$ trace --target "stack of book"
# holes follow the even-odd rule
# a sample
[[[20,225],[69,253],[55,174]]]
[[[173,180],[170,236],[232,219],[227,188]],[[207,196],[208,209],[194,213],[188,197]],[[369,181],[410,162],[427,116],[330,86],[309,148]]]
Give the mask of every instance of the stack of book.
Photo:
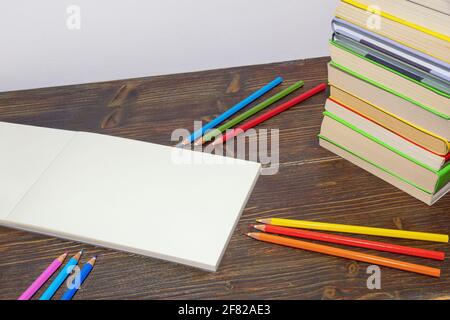
[[[331,58],[329,69],[330,96],[326,104],[320,137],[320,145],[388,182],[429,205],[433,204],[450,190],[450,121],[450,0],[341,0],[333,22],[333,37],[330,42]]]

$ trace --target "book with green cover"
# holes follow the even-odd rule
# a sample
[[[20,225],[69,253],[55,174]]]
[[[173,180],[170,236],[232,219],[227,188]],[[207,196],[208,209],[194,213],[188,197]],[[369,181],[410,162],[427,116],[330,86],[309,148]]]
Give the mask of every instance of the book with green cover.
[[[350,129],[354,132],[374,142],[385,149],[389,152],[392,152],[414,164],[428,171],[431,175],[435,176],[436,182],[433,191],[418,184],[420,183],[414,183],[406,179],[407,182],[417,188],[430,194],[434,194],[450,182],[450,166],[447,166],[438,171],[433,169],[426,165],[418,161],[409,155],[405,154],[393,147],[367,133],[361,129],[329,112],[325,111],[323,116],[328,117]],[[322,134],[318,137],[337,144],[343,149],[342,145],[332,137]],[[377,159],[367,159],[362,156],[362,160],[369,162],[373,165],[379,166],[377,163]],[[358,150],[346,150],[351,152],[354,154],[358,154]],[[393,171],[384,168],[380,165],[380,169],[387,171]],[[398,176],[397,178],[402,178]]]
[[[423,86],[438,93],[448,97],[450,93],[450,81],[430,73],[428,70],[425,70],[416,64],[411,64],[406,62],[397,56],[388,54],[385,50],[376,50],[379,48],[369,46],[364,42],[355,40],[342,34],[336,33],[333,37],[331,44],[338,46],[354,54],[390,71],[407,79]]]
[[[411,74],[409,75],[394,69],[393,66],[389,66],[388,64],[385,64],[381,61],[376,61],[374,57],[364,55],[360,53],[356,52],[355,48],[351,48],[348,46],[336,40],[330,40],[330,44],[341,49],[346,51],[379,67],[391,72],[414,83],[434,92],[446,98],[450,98],[449,94],[443,90],[432,86],[426,83],[422,82],[415,78],[413,78]]]
[[[450,183],[449,183],[436,193],[432,194],[423,190],[420,187],[389,170],[380,166],[373,162],[340,145],[332,140],[322,135],[319,135],[319,145],[332,152],[377,177],[380,178],[394,186],[423,202],[431,206],[450,191]]]
[[[363,75],[348,68],[339,64],[332,60],[330,63],[331,66],[340,70],[358,79],[368,83],[396,96],[405,100],[433,114],[441,118],[446,120],[450,120],[450,116],[433,109],[432,108],[412,99],[411,98],[392,89],[382,84],[368,78]]]
[[[450,140],[450,119],[446,119],[446,117],[435,114],[427,110],[426,106],[422,106],[412,102],[412,99],[397,93],[383,85],[374,82],[361,75],[334,63],[330,62],[328,66],[329,82],[331,86],[345,92],[362,101],[378,108],[384,112],[392,115],[403,120],[417,128],[421,128],[448,141]],[[356,107],[350,103],[347,104],[351,108]],[[397,132],[395,126],[390,129]],[[442,154],[448,153],[446,149]]]
[[[380,63],[371,60],[364,56],[360,55],[349,49],[331,40],[330,47],[332,60],[330,64],[335,67],[351,75],[410,102],[431,113],[446,120],[450,120],[450,95],[444,92],[403,74]]]

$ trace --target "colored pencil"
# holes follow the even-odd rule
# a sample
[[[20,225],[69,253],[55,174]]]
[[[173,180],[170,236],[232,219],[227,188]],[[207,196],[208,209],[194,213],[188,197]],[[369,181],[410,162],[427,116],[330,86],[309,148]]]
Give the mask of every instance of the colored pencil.
[[[277,77],[277,78],[262,88],[252,94],[228,110],[193,133],[186,139],[177,145],[177,147],[185,146],[191,143],[196,140],[203,135],[206,131],[211,129],[215,127],[235,114],[271,90],[283,82],[283,80],[281,77]]]
[[[340,232],[345,233],[361,234],[385,237],[409,239],[427,241],[448,243],[449,239],[448,235],[399,230],[378,228],[359,226],[317,222],[311,221],[293,220],[274,218],[264,219],[256,220],[260,223],[286,227],[305,229]]]
[[[75,255],[71,258],[59,273],[57,276],[45,291],[40,297],[39,300],[50,300],[64,282],[68,276],[69,276],[73,269],[78,263],[83,251],[81,250]]]
[[[80,283],[79,281],[80,286],[81,286],[88,276],[92,270],[94,266],[96,261],[96,257],[92,257],[88,262],[84,264],[80,272]],[[72,287],[67,289],[64,293],[61,298],[61,300],[71,300],[76,293],[79,289],[79,287],[75,286],[75,280],[72,284]]]
[[[322,91],[326,90],[327,86],[325,83],[323,83],[289,101],[269,111],[254,119],[249,121],[230,131],[226,134],[216,139],[213,143],[213,145],[217,145],[223,143],[232,138],[266,121],[287,110],[295,106]]]
[[[445,253],[441,252],[398,245],[355,238],[309,231],[297,229],[281,227],[269,225],[257,225],[253,227],[260,231],[274,234],[283,235],[306,239],[315,240],[332,243],[364,248],[387,252],[395,253],[412,256],[437,260],[442,261],[445,259]]]
[[[397,260],[371,255],[343,249],[312,243],[302,241],[273,235],[265,233],[249,233],[248,236],[257,240],[280,245],[315,252],[340,257],[372,264],[374,264],[392,268],[416,273],[436,277],[440,277],[440,270],[426,266],[414,264]]]
[[[195,145],[200,145],[211,140],[227,130],[231,128],[245,120],[275,103],[290,94],[304,85],[304,81],[300,81],[273,96],[261,103],[238,116],[229,121],[218,128],[208,132],[202,137],[204,138],[199,138],[195,143]]]
[[[67,253],[64,253],[54,260],[36,279],[20,296],[17,300],[30,300],[33,296],[42,286],[58,269],[61,266],[67,255]]]

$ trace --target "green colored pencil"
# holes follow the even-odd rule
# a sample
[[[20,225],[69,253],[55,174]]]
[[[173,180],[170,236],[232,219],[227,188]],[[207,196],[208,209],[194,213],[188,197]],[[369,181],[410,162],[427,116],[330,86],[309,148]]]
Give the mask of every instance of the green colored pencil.
[[[203,136],[203,138],[198,139],[195,143],[195,145],[200,145],[211,140],[226,131],[226,130],[231,128],[254,115],[255,114],[270,106],[303,86],[305,81],[299,81],[294,84],[286,89],[273,96],[261,103],[229,121],[217,128],[210,131]]]

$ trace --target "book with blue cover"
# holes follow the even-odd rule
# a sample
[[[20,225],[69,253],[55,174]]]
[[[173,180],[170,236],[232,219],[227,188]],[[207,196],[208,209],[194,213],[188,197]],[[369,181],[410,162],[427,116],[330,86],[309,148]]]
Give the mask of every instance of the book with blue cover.
[[[352,24],[342,19],[334,18],[332,23],[333,29],[335,33],[351,39],[361,44],[387,55],[392,58],[396,59],[405,63],[422,71],[430,74],[443,80],[450,81],[450,64],[421,52],[413,48],[394,41],[368,30]]]

